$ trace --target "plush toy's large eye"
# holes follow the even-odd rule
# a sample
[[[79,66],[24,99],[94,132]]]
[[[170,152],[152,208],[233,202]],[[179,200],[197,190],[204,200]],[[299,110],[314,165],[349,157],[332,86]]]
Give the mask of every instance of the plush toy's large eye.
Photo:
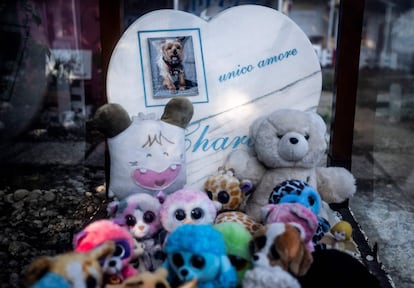
[[[191,212],[191,218],[197,220],[203,217],[204,213],[204,212],[201,208],[197,207],[198,208],[194,208]]]
[[[204,257],[203,257],[199,255],[193,255],[190,260],[192,266],[198,269],[202,269],[205,265],[205,261]]]
[[[280,259],[280,255],[276,249],[275,245],[272,245],[270,251],[270,253],[273,258],[273,259],[277,260]]]
[[[184,260],[181,254],[177,253],[174,253],[172,259],[173,264],[177,267],[180,267],[184,265]]]
[[[207,191],[206,192],[206,193],[210,200],[213,200],[213,193],[209,190]]]
[[[175,212],[175,218],[180,221],[184,220],[186,218],[186,214],[184,210],[182,209],[177,209]]]
[[[262,249],[265,246],[267,239],[265,235],[263,235],[256,237],[254,240],[254,242],[256,246],[257,251]]]
[[[117,242],[115,249],[115,253],[114,251],[113,256],[121,258],[123,258],[126,253],[126,252],[123,245],[122,245],[118,243]]]
[[[220,191],[218,194],[218,201],[223,204],[225,204],[229,202],[230,197],[228,193],[226,192],[228,191]]]
[[[86,287],[89,288],[93,288],[97,287],[97,283],[98,284],[96,279],[92,276],[88,276],[86,280]]]
[[[143,216],[143,218],[144,222],[148,224],[153,222],[155,219],[155,213],[151,211],[146,211]]]
[[[252,255],[256,252],[255,245],[254,241],[252,239],[249,243],[249,248],[248,246],[250,254]]]
[[[232,265],[237,271],[241,271],[241,270],[245,269],[248,263],[249,262],[245,259],[238,256],[229,254],[228,257]]]
[[[308,196],[308,202],[310,206],[313,206],[315,203],[315,198],[312,196]]]
[[[166,284],[161,282],[157,282],[154,287],[157,288],[167,288]]]
[[[135,217],[132,215],[129,214],[125,216],[126,224],[126,225],[131,227],[137,224],[135,223],[137,222]]]

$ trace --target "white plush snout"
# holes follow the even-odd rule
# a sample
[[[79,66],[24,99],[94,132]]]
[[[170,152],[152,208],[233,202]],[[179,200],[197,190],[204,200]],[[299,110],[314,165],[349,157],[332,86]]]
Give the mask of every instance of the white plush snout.
[[[286,161],[291,161],[293,162],[301,160],[308,153],[309,149],[308,141],[306,140],[304,135],[294,132],[289,132],[282,136],[278,144],[278,149],[280,157]]]

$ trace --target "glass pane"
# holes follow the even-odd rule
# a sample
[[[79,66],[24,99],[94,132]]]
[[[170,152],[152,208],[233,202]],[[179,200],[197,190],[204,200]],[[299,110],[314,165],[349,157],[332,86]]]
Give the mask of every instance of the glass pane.
[[[95,109],[105,101],[102,83],[102,73],[100,57],[101,48],[98,0],[94,1],[5,1],[1,6],[1,30],[2,39],[7,39],[1,46],[1,52],[0,136],[2,148],[0,154],[0,160],[3,164],[1,182],[2,186],[40,188],[53,186],[58,177],[43,173],[49,171],[57,172],[73,165],[83,167],[88,152],[94,143],[87,133],[86,124]],[[31,173],[39,173],[35,181],[30,181]],[[97,163],[103,169],[103,160]]]
[[[361,45],[359,78],[353,148],[352,171],[357,178],[358,191],[350,203],[351,208],[368,237],[371,244],[378,243],[380,259],[398,287],[409,287],[414,284],[407,264],[412,262],[414,255],[412,244],[414,237],[411,226],[414,221],[414,196],[412,187],[414,183],[414,87],[413,83],[414,61],[414,30],[412,25],[414,20],[413,1],[379,1],[371,0],[366,2],[364,17],[363,37]]]
[[[1,248],[0,267],[4,287],[22,287],[23,272],[33,257],[71,251],[73,234],[100,211],[104,197],[97,189],[104,184],[104,167],[105,159],[101,136],[87,132],[86,125],[95,109],[105,101],[102,82],[99,6],[99,0],[80,1],[8,0],[0,3],[0,30],[2,42],[0,49],[0,211]]]

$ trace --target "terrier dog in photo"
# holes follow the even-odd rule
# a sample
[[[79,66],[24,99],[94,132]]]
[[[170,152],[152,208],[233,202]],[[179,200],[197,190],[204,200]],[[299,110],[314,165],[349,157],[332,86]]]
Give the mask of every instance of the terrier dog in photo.
[[[174,39],[167,39],[163,40],[160,44],[160,56],[158,60],[159,73],[163,80],[162,86],[166,88],[172,92],[176,92],[177,88],[175,84],[178,78],[178,90],[185,90],[186,86],[185,75],[183,63],[184,57],[184,43],[187,37],[181,37]]]

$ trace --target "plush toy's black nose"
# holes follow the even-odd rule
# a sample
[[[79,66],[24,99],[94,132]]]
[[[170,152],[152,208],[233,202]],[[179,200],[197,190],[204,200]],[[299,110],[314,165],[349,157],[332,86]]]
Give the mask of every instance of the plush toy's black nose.
[[[181,276],[186,277],[188,274],[188,270],[186,269],[182,269],[180,272]]]
[[[292,137],[290,138],[289,139],[290,143],[293,144],[297,144],[299,142],[297,138]]]
[[[86,280],[86,287],[89,288],[93,288],[97,287],[98,282],[97,281],[93,276],[88,276]]]
[[[116,261],[114,260],[110,260],[112,261],[109,261],[108,265],[111,267],[117,266],[116,265]]]
[[[253,255],[253,260],[256,261],[260,260],[259,259],[259,256],[256,254]]]

